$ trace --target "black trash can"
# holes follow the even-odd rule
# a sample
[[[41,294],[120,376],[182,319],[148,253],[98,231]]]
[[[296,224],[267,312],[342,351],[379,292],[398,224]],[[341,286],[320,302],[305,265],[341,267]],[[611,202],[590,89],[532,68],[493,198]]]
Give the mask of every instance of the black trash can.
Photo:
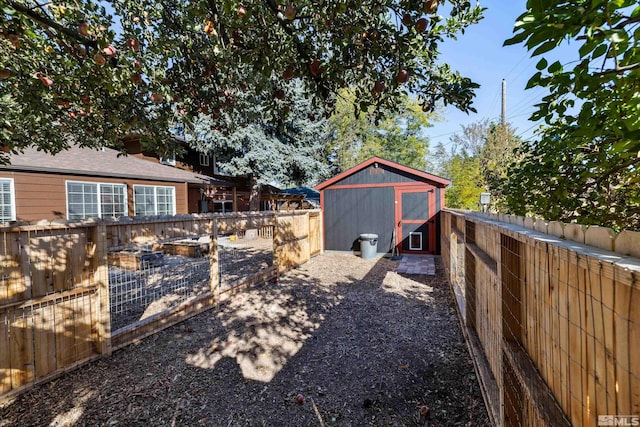
[[[373,259],[377,256],[377,252],[378,234],[364,233],[360,235],[360,243],[361,255],[363,259]]]

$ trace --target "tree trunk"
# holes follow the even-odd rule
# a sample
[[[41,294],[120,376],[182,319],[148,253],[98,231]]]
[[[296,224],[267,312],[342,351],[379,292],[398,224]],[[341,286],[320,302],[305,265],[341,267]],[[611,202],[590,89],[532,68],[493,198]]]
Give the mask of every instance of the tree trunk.
[[[251,188],[249,202],[249,211],[260,211],[260,187],[257,181],[257,177],[253,176],[251,178]]]

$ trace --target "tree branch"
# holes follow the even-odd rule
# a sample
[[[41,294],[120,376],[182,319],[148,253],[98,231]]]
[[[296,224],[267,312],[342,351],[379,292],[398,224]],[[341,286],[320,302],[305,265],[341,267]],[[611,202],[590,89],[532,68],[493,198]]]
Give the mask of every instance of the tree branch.
[[[617,25],[611,28],[615,29],[621,29],[628,25],[636,22],[640,22],[640,16],[636,16],[638,17],[630,18],[629,18],[617,24]]]
[[[292,29],[278,18],[278,6],[274,0],[266,0],[265,2],[273,15],[273,16],[280,27],[290,37],[294,44],[299,55],[307,62],[311,62],[312,59],[310,54],[305,48],[305,47],[295,36]]]
[[[625,66],[617,66],[614,68],[609,69],[605,71],[594,73],[594,76],[601,76],[609,74],[619,74],[628,71],[640,68],[640,63],[634,63],[636,64],[632,64]]]
[[[75,31],[69,29],[45,16],[38,13],[34,10],[11,1],[7,2],[8,6],[14,9],[18,12],[30,18],[35,22],[45,27],[54,29],[58,32],[75,39],[79,41],[83,44],[94,48],[98,48],[97,41],[84,37]]]
[[[603,174],[599,176],[596,180],[596,184],[601,184],[604,180],[620,171],[636,164],[640,164],[640,158],[636,157],[632,158],[626,162],[620,164],[610,168]]]

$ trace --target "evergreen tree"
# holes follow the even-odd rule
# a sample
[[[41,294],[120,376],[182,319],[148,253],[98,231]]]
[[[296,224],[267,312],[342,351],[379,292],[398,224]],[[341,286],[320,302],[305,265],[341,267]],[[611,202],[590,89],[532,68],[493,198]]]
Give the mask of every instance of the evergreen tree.
[[[232,132],[224,132],[209,116],[201,115],[191,127],[185,129],[187,140],[191,146],[202,152],[214,152],[217,164],[223,172],[232,175],[254,175],[257,179],[257,184],[271,184],[284,187],[293,186],[314,185],[329,176],[329,168],[324,157],[325,148],[329,135],[327,120],[309,113],[312,109],[311,101],[305,94],[301,81],[291,82],[289,88],[293,96],[281,107],[287,111],[286,118],[274,124],[260,119],[264,106],[257,100],[245,115],[247,121],[241,126],[235,126]],[[221,119],[232,120],[234,116],[226,115]]]

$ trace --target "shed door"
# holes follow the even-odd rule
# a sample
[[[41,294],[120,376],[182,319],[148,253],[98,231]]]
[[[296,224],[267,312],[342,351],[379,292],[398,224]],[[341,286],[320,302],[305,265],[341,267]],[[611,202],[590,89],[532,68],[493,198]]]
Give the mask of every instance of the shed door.
[[[396,234],[397,238],[396,242],[399,253],[430,254],[436,254],[435,206],[435,189],[426,187],[412,188],[396,187],[395,191],[396,209]]]

